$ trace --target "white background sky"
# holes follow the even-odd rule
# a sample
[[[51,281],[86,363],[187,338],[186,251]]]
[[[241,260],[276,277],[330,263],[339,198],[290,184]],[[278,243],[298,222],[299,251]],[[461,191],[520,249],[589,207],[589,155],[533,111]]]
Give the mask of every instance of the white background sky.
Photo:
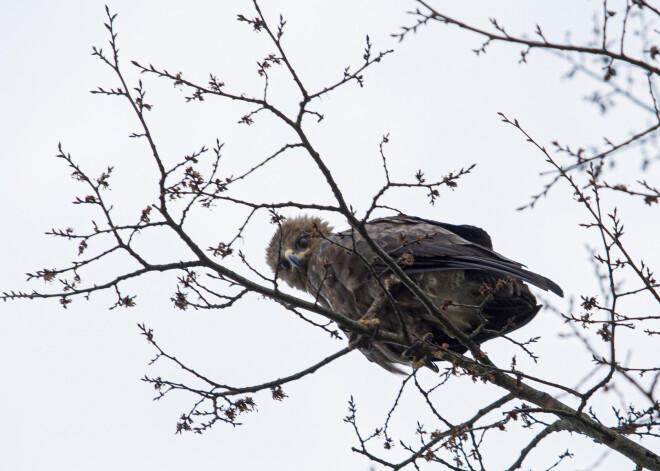
[[[353,353],[284,390],[290,396],[280,404],[256,394],[260,412],[246,416],[242,428],[218,425],[204,435],[174,436],[176,418],[192,405],[192,398],[181,394],[152,403],[153,390],[139,378],[162,374],[176,380],[178,372],[164,365],[146,366],[154,352],[138,334],[137,322],[152,327],[161,346],[218,381],[243,386],[294,373],[344,346],[274,305],[253,295],[227,312],[174,311],[169,300],[176,283],[173,276],[155,275],[125,286],[138,296],[135,309],[109,311],[111,295],[95,295],[89,303],[77,299],[66,312],[55,301],[0,303],[0,470],[155,469],[369,469],[371,464],[349,449],[356,442],[349,425],[342,422],[351,393],[358,403],[358,418],[366,433],[382,423],[401,381]],[[623,138],[653,118],[622,102],[614,116],[601,114],[582,100],[596,85],[587,79],[559,80],[570,67],[554,56],[533,51],[526,66],[517,65],[519,49],[493,45],[484,58],[470,52],[481,44],[479,38],[434,23],[399,45],[390,35],[412,20],[405,14],[415,3],[402,1],[264,2],[264,12],[273,23],[281,12],[288,21],[284,44],[307,89],[316,90],[340,78],[345,65],[360,65],[366,33],[378,49],[395,48],[395,53],[366,73],[364,90],[352,83],[315,104],[327,119],[307,130],[351,203],[363,210],[383,181],[378,147],[382,134],[391,133],[387,150],[392,177],[408,181],[420,167],[431,180],[476,162],[476,170],[430,207],[423,193],[396,193],[388,202],[408,213],[442,221],[479,225],[491,233],[496,250],[559,282],[569,296],[597,290],[585,249],[584,214],[562,187],[532,211],[516,212],[542,185],[543,158],[514,129],[499,122],[498,110],[518,119],[544,145],[555,139],[578,146]],[[110,164],[116,168],[109,197],[119,218],[133,223],[155,194],[154,166],[145,143],[126,138],[139,128],[127,104],[116,98],[91,95],[89,89],[118,86],[110,70],[90,54],[93,44],[108,50],[102,1],[30,1],[5,4],[0,21],[0,207],[2,216],[0,290],[43,288],[24,282],[24,272],[64,265],[75,257],[76,246],[42,235],[51,227],[89,230],[92,212],[69,204],[82,190],[62,161],[55,159],[58,141],[93,176]],[[134,83],[138,77],[129,60],[156,65],[204,83],[211,71],[233,91],[259,95],[261,88],[255,64],[273,50],[265,37],[234,21],[238,12],[254,17],[251,2],[112,1],[124,69]],[[182,92],[164,81],[145,76],[149,103],[156,105],[149,117],[161,153],[170,163],[218,138],[225,143],[225,175],[239,174],[282,145],[289,136],[265,114],[252,128],[235,124],[248,109],[219,99],[185,105]],[[548,38],[562,40],[570,28],[575,42],[589,37],[594,2],[527,2],[436,2],[446,12],[483,25],[494,15],[513,32],[532,32],[539,22]],[[259,173],[236,193],[254,200],[330,202],[320,176],[302,154],[294,154]],[[529,373],[574,384],[589,367],[589,354],[567,348],[558,335],[567,328],[547,310],[519,333],[520,340],[542,333],[537,366],[518,356]],[[449,416],[458,419],[503,393],[462,380],[440,391],[437,402]],[[226,239],[243,213],[221,206],[214,211],[197,213],[189,231],[203,248]],[[187,254],[171,235],[143,235],[139,245],[152,262],[185,259]],[[248,230],[241,248],[255,265],[264,269],[263,251],[273,229],[264,213]],[[643,253],[649,240],[636,239],[636,228],[657,232],[657,210],[622,205],[631,243]],[[590,443],[564,435],[551,438],[530,462],[543,469],[568,447],[574,452]],[[412,437],[417,419],[435,428],[427,412],[412,401],[394,420],[401,435]],[[287,111],[298,101],[283,72],[276,75],[269,95]],[[502,435],[513,447],[500,447],[493,470],[512,463],[526,437]],[[118,257],[89,274],[87,280],[101,282],[131,264]],[[600,452],[587,447],[566,469],[584,469]],[[512,345],[495,341],[486,351],[507,363]],[[647,358],[653,351],[640,343],[631,358]],[[616,469],[627,461],[611,455],[603,469]],[[628,175],[639,169],[635,159]]]

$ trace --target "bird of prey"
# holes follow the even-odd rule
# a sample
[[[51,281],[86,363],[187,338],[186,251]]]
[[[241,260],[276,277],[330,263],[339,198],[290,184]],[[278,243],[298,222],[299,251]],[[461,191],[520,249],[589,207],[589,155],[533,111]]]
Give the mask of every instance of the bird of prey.
[[[522,265],[493,251],[490,236],[482,229],[468,225],[454,225],[410,216],[398,216],[375,219],[366,223],[366,230],[375,243],[382,248],[441,310],[442,315],[478,343],[506,334],[527,324],[541,308],[525,282],[563,297],[563,292],[559,286],[547,278],[527,270]],[[467,350],[455,339],[442,330],[436,317],[429,312],[414,294],[402,284],[356,231],[352,229],[337,233],[324,221],[316,217],[302,216],[282,221],[267,249],[267,262],[277,277],[293,287],[309,293],[321,304],[347,317],[389,332],[402,333],[402,321],[411,339],[428,342],[450,351],[463,353]],[[396,364],[410,364],[410,349],[403,346],[376,341],[360,348],[367,358],[389,371],[401,373]],[[415,363],[438,369],[428,357]],[[365,339],[348,336],[359,345]]]

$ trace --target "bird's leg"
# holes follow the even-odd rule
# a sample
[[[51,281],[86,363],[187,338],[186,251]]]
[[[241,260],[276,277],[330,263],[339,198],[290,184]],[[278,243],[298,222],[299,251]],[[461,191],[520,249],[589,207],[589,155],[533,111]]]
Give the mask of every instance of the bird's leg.
[[[378,333],[380,321],[376,316],[386,300],[386,296],[381,293],[373,302],[367,311],[358,321],[359,323],[367,325],[374,326],[374,330],[371,336],[367,338],[363,335],[352,332],[349,338],[349,348],[351,349],[358,348],[365,349],[365,353],[369,353],[371,349],[372,343]]]
[[[425,366],[438,374],[439,369],[432,360],[430,354],[420,349],[424,344],[431,343],[433,339],[433,334],[429,332],[417,340],[410,346],[404,350],[401,354],[402,357],[412,360],[412,365],[415,370]]]
[[[380,323],[380,320],[376,316],[378,312],[386,301],[386,298],[384,294],[380,294],[373,302],[367,311],[358,321],[359,323],[367,325],[376,325]]]

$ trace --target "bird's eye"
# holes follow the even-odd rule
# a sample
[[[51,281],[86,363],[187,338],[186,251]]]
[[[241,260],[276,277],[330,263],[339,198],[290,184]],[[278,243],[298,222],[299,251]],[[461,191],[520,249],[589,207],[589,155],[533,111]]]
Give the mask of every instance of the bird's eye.
[[[309,243],[307,237],[303,236],[304,237],[300,237],[297,242],[297,246],[302,249],[306,249],[307,248]]]
[[[284,270],[288,270],[291,268],[291,264],[290,263],[286,258],[282,258],[279,263],[279,268]]]

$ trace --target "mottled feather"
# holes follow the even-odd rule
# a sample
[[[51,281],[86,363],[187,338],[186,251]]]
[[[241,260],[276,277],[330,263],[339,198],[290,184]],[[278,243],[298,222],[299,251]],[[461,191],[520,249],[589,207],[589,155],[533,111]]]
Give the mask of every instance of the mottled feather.
[[[399,216],[371,220],[366,226],[369,236],[402,267],[434,303],[443,309],[443,315],[468,335],[484,323],[474,341],[482,342],[517,329],[531,320],[540,308],[524,281],[563,297],[562,289],[549,279],[525,269],[522,264],[504,257],[493,251],[490,237],[483,229],[467,225],[453,225],[414,217]],[[412,338],[421,338],[430,333],[436,345],[461,353],[466,349],[441,329],[438,322],[412,293],[399,282],[361,236],[354,229],[333,234],[331,227],[321,219],[304,216],[282,222],[267,250],[267,262],[279,278],[296,288],[307,292],[321,303],[354,320],[379,324],[380,328],[392,332],[401,332],[401,325],[392,303],[383,301],[383,285],[395,300],[406,327]],[[362,353],[389,371],[400,372],[396,365],[410,363],[409,359],[402,358],[403,346],[375,342]]]

